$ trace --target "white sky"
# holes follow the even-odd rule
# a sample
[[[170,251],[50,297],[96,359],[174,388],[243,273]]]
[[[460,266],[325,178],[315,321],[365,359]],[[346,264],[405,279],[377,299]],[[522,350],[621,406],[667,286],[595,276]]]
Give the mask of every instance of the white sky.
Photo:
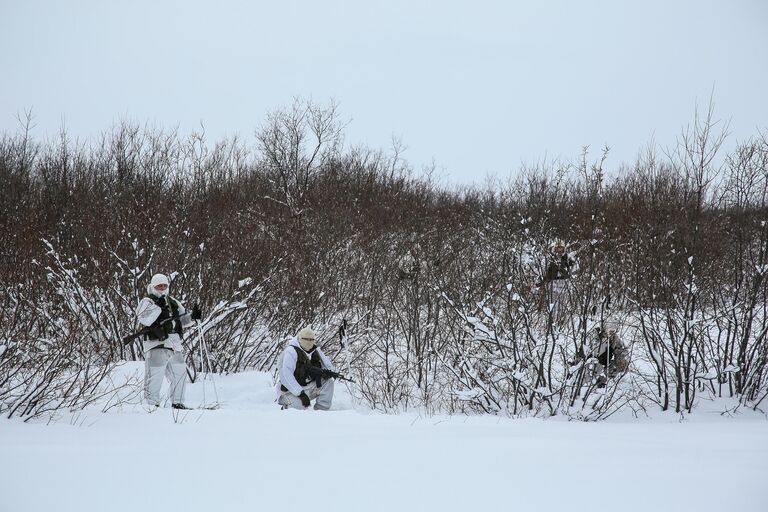
[[[54,135],[64,122],[70,136],[84,138],[101,132],[122,119],[192,131],[202,122],[212,140],[237,132],[250,141],[266,112],[287,104],[297,95],[323,102],[336,99],[345,118],[352,120],[346,131],[346,142],[386,148],[395,134],[409,147],[404,156],[418,169],[433,160],[451,182],[481,181],[489,172],[505,177],[523,162],[576,157],[583,145],[612,147],[609,167],[631,159],[652,137],[659,145],[671,145],[683,126],[692,120],[696,103],[705,108],[714,87],[716,115],[731,121],[732,144],[768,127],[768,0],[526,1],[440,1],[396,0],[373,2],[332,0],[314,1],[80,1],[0,0],[0,133],[18,130],[16,114],[32,107],[39,137]]]

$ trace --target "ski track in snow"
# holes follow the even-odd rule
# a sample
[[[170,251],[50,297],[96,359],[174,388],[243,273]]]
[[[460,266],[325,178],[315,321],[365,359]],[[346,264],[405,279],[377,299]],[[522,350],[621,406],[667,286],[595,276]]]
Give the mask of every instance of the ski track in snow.
[[[338,384],[334,412],[280,411],[275,402],[269,374],[251,372],[215,378],[222,408],[215,410],[192,410],[176,414],[168,407],[149,413],[142,405],[128,405],[102,413],[98,407],[49,424],[0,419],[0,512],[245,511],[267,510],[410,511],[616,510],[621,511],[768,511],[768,421],[761,415],[744,413],[729,419],[712,411],[698,413],[682,422],[675,414],[659,414],[653,419],[614,418],[596,424],[559,419],[512,419],[484,416],[423,416],[413,413],[390,415],[353,409],[348,394]],[[188,388],[188,404],[202,403],[202,381]],[[140,375],[143,366],[130,362],[120,371]],[[213,396],[211,380],[206,382],[206,398]]]

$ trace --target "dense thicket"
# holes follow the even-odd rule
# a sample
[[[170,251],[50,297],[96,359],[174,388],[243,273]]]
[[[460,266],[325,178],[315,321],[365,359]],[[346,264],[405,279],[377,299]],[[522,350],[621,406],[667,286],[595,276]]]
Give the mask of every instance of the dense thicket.
[[[627,405],[641,409],[649,401],[680,411],[693,409],[697,393],[734,396],[756,408],[764,400],[768,381],[766,282],[768,239],[768,140],[762,135],[738,145],[729,155],[720,152],[724,137],[710,117],[695,120],[672,153],[659,156],[651,150],[606,181],[604,155],[584,155],[578,162],[524,168],[509,182],[471,188],[447,188],[410,169],[397,150],[343,149],[342,128],[334,108],[300,101],[271,115],[257,131],[255,145],[234,138],[210,145],[202,133],[186,137],[124,124],[85,144],[70,140],[64,132],[57,141],[36,142],[27,130],[0,138],[0,403],[8,414],[29,415],[89,401],[107,373],[92,371],[122,359],[141,358],[135,347],[123,348],[119,338],[135,328],[132,312],[153,272],[172,274],[174,295],[202,305],[210,362],[214,370],[271,369],[286,337],[305,324],[313,324],[338,363],[357,378],[356,397],[384,410],[415,406],[436,410],[555,414],[561,412],[599,418]],[[621,320],[623,337],[632,345],[633,369],[606,391],[584,383],[584,370],[570,364],[593,326],[608,314]],[[569,240],[582,269],[571,281],[565,318],[555,318],[535,285],[553,238]],[[202,369],[198,331],[188,334],[191,368]],[[406,254],[409,260],[414,272],[402,272]]]

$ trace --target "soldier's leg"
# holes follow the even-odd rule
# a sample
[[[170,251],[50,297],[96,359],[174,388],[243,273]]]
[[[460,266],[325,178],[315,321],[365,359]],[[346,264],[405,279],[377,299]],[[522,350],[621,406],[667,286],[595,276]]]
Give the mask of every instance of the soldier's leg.
[[[555,280],[552,284],[552,301],[554,305],[553,317],[557,323],[561,323],[564,321],[565,317],[566,304],[563,303],[566,301],[566,280]]]
[[[319,394],[319,389],[317,386],[315,381],[311,381],[310,383],[303,387],[304,391],[311,400],[313,400],[317,398]]]
[[[322,385],[320,389],[316,391],[317,399],[314,406],[314,410],[329,410],[331,406],[334,392],[334,379],[327,379]]]
[[[598,362],[595,364],[593,381],[596,382],[598,387],[604,387],[607,382],[607,377],[605,371],[606,371],[605,366]]]
[[[547,306],[547,310],[550,314],[550,317],[555,321],[557,321],[558,310],[558,302],[559,280],[554,280],[549,282],[547,288],[547,296],[546,300]]]
[[[160,403],[160,391],[162,384],[166,365],[168,361],[169,351],[162,349],[153,349],[145,353],[145,379],[144,383],[145,393],[145,398],[150,405],[158,406]]]
[[[282,406],[283,410],[288,408],[301,410],[304,409],[303,405],[300,399],[288,391],[286,391],[281,393],[280,397],[278,399],[278,403]]]
[[[183,352],[173,352],[167,351],[170,355],[165,373],[170,383],[170,394],[173,404],[183,404],[184,400],[187,375],[187,368]]]

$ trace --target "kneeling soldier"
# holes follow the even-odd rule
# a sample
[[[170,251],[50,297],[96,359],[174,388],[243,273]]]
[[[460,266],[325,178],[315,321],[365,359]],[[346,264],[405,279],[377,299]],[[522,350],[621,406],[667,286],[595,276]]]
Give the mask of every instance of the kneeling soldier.
[[[303,409],[311,405],[311,400],[316,400],[314,410],[326,410],[330,409],[333,397],[335,369],[330,359],[315,344],[315,333],[308,327],[300,330],[297,336],[292,338],[282,354],[279,364],[279,376],[276,388],[279,403],[283,408]]]
[[[594,359],[593,375],[597,377],[598,387],[604,387],[608,380],[626,372],[629,366],[628,350],[618,334],[617,323],[606,319],[602,327],[594,328],[589,334],[590,352],[586,355]]]

